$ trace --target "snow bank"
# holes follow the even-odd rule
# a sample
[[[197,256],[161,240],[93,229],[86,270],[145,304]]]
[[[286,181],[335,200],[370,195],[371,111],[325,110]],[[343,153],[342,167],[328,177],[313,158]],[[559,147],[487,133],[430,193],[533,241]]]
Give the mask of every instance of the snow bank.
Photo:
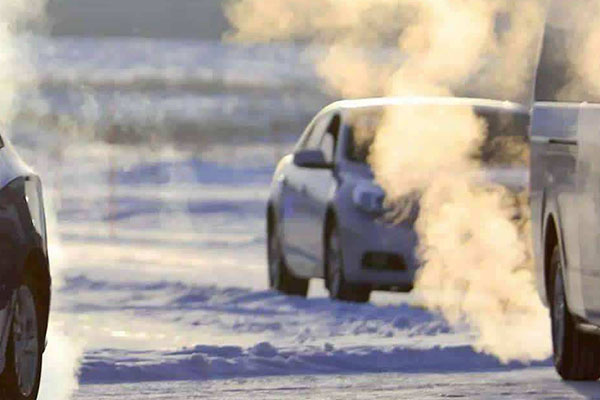
[[[455,332],[438,316],[407,304],[371,304],[361,305],[333,302],[326,298],[303,298],[283,296],[271,291],[256,291],[251,289],[142,279],[138,281],[95,280],[85,276],[74,276],[66,281],[63,294],[78,293],[78,299],[70,307],[102,316],[122,309],[132,312],[131,327],[122,327],[124,336],[130,335],[126,330],[151,329],[134,323],[144,315],[158,333],[172,323],[172,332],[186,332],[188,344],[196,334],[205,344],[174,350],[156,350],[158,344],[150,342],[147,349],[135,350],[130,347],[109,346],[88,350],[82,362],[80,381],[84,383],[117,383],[147,381],[161,381],[315,374],[343,374],[361,372],[437,373],[506,370],[524,368],[525,364],[513,363],[505,366],[492,357],[475,352],[460,332]],[[107,299],[102,306],[95,301],[100,295]]]
[[[303,349],[278,348],[266,341],[246,349],[236,346],[200,346],[175,352],[121,352],[114,350],[96,351],[86,355],[81,372],[81,381],[85,383],[106,383],[175,380],[192,380],[218,378],[251,377],[283,375],[402,372],[407,373],[431,373],[488,371],[524,368],[523,364],[502,365],[493,357],[474,352],[470,346],[438,347],[423,349],[396,347],[381,349],[367,346],[339,349],[330,344],[320,347],[307,347]],[[539,363],[535,365],[549,365],[549,363]]]

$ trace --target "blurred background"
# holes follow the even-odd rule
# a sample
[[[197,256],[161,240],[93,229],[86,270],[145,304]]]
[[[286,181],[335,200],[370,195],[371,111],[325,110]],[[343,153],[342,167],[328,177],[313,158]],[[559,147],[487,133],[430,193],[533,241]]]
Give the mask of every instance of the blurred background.
[[[229,28],[227,19],[224,14],[223,9],[224,0],[181,0],[175,1],[153,0],[77,0],[49,0],[47,10],[52,35],[65,36],[127,37],[134,36],[151,38],[196,39],[213,40],[220,41],[221,37]]]
[[[313,71],[312,58],[319,55],[295,44],[245,46],[221,43],[228,26],[220,0],[50,0],[43,24],[27,26],[32,32],[14,39],[30,47],[36,76],[23,75],[11,130],[12,140],[24,158],[42,175],[52,220],[52,261],[55,284],[52,320],[59,337],[51,337],[41,398],[68,398],[71,388],[55,393],[59,380],[71,381],[72,367],[83,382],[94,383],[199,377],[213,373],[238,375],[249,368],[235,365],[229,372],[202,371],[202,360],[216,357],[208,350],[168,357],[163,353],[187,347],[233,345],[251,347],[281,332],[281,321],[272,321],[270,314],[278,308],[267,297],[263,312],[243,311],[257,307],[253,299],[238,300],[267,287],[264,241],[264,206],[274,166],[318,110],[330,100]],[[130,351],[147,351],[146,356],[127,366],[122,363]],[[190,369],[187,363],[196,354],[199,366]],[[140,371],[140,361],[148,366],[146,371]]]

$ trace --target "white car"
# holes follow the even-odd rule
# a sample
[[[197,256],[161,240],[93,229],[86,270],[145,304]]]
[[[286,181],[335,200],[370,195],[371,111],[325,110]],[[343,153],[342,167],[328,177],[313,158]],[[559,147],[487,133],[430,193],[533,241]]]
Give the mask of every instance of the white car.
[[[531,217],[538,290],[541,298],[551,311],[554,364],[559,375],[566,380],[597,380],[600,375],[600,97],[591,91],[564,90],[569,87],[588,88],[579,75],[572,74],[574,58],[581,59],[581,54],[572,55],[573,48],[568,46],[581,29],[579,24],[565,24],[565,21],[578,21],[569,14],[578,10],[574,3],[554,0],[546,27],[543,49],[537,75],[535,103],[533,110],[531,129]],[[595,54],[586,54],[597,63]],[[591,49],[582,45],[581,49]]]
[[[372,171],[366,160],[377,124],[377,120],[385,108],[410,106],[473,107],[476,113],[487,120],[491,139],[500,135],[526,138],[529,121],[529,111],[518,104],[487,100],[451,98],[380,98],[337,102],[323,109],[308,126],[298,142],[293,152],[282,159],[275,172],[267,209],[269,280],[272,288],[288,294],[306,296],[310,278],[324,278],[331,298],[345,301],[368,302],[372,290],[390,290],[407,292],[412,289],[419,262],[415,251],[418,241],[413,225],[418,215],[418,201],[407,201],[403,209],[386,209],[384,191],[375,184]],[[362,137],[366,127],[371,127],[371,136],[357,143],[354,133],[357,125],[361,127]],[[516,171],[523,177],[527,172],[524,165]],[[524,187],[527,181],[524,177],[518,186]]]
[[[50,304],[51,282],[48,258],[45,217],[40,179],[32,171],[19,157],[8,141],[0,137],[0,372],[0,398],[15,400],[32,400],[37,398],[41,375],[42,357],[45,346]]]

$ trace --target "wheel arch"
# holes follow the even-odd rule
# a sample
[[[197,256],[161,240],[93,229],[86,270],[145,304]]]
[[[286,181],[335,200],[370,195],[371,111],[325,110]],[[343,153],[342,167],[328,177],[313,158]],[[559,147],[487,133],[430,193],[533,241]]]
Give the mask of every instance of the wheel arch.
[[[559,227],[553,214],[549,214],[546,219],[544,231],[543,265],[544,269],[544,281],[546,298],[551,302],[552,300],[551,295],[552,291],[550,286],[552,282],[551,271],[551,260],[554,247],[558,245],[561,256],[564,258],[564,255],[560,238]],[[564,262],[563,265],[567,266]]]
[[[39,304],[42,321],[42,332],[45,338],[48,327],[51,298],[51,278],[48,259],[42,249],[34,248],[28,253],[23,266],[22,276],[31,276],[35,284],[36,293],[41,300]]]
[[[328,204],[327,208],[324,221],[324,225],[322,241],[323,261],[322,269],[326,287],[329,288],[328,275],[328,265],[327,254],[328,238],[332,228],[337,224],[338,217],[335,209],[332,204]]]
[[[275,215],[275,210],[274,206],[272,202],[267,203],[266,214],[266,223],[267,235],[271,235],[274,225],[276,216]]]

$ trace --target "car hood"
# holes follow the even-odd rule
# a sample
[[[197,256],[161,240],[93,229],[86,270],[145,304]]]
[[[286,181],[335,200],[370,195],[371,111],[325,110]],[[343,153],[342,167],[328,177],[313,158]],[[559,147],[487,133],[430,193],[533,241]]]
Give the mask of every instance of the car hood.
[[[379,207],[370,207],[363,206],[364,209],[368,209],[375,214],[379,214],[386,221],[394,224],[403,223],[414,224],[419,214],[420,194],[416,192],[407,194],[406,196],[390,201],[385,199],[385,192],[373,179],[365,175],[357,181],[354,187],[353,196],[353,200],[355,204],[360,204],[360,199],[371,199],[370,203],[379,203]],[[499,185],[506,188],[520,201],[523,199],[529,184],[529,169],[520,165],[519,167],[487,167],[472,171],[469,174],[471,179],[482,186],[492,184]],[[514,218],[520,218],[519,214]],[[377,208],[380,211],[374,212]]]
[[[482,184],[497,184],[508,188],[512,190],[521,191],[528,188],[529,184],[529,168],[524,166],[516,166],[514,167],[484,167],[479,169],[473,170],[469,173],[473,180]],[[382,190],[374,181],[374,175],[370,167],[366,165],[355,166],[353,174],[359,178],[358,181],[366,187],[370,186],[376,191]]]

